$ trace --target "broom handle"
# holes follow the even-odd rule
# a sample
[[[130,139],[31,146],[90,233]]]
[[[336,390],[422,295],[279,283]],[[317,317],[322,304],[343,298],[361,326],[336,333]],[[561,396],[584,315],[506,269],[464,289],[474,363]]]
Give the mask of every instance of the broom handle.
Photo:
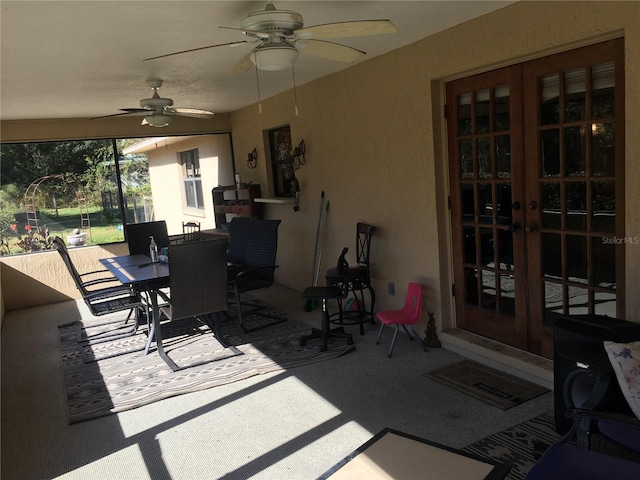
[[[318,260],[316,268],[315,276],[314,281],[314,285],[317,285],[322,256],[325,237],[326,231],[326,227],[327,219],[329,208],[329,201],[326,202],[325,212],[322,231],[322,237],[319,250]]]
[[[320,234],[320,228],[321,224],[322,214],[324,203],[324,194],[325,194],[324,190],[321,193],[321,198],[319,214],[317,224],[314,251],[314,255],[312,273],[312,285],[316,287],[316,276],[315,274],[317,266],[318,247],[318,243]]]

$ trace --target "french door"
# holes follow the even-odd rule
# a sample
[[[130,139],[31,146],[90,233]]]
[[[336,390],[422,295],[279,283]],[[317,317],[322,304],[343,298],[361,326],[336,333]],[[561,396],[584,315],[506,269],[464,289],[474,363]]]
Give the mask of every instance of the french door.
[[[556,314],[596,313],[624,318],[624,150],[623,41],[618,39],[447,83],[447,118],[456,317],[458,327],[518,348],[552,358],[552,325]]]

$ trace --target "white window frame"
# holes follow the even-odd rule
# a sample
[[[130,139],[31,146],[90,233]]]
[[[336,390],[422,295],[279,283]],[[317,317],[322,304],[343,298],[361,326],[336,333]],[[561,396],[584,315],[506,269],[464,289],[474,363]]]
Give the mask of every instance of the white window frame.
[[[202,190],[201,170],[199,160],[199,153],[197,148],[195,149],[179,152],[180,158],[180,162],[183,167],[183,178],[185,205],[191,209],[204,210],[204,198]]]

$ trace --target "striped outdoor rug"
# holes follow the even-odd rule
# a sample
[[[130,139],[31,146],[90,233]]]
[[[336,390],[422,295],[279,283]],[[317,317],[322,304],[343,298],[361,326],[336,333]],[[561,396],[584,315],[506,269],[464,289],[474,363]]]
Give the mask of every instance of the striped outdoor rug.
[[[512,469],[507,477],[507,480],[523,480],[530,469],[536,461],[534,451],[538,445],[549,445],[555,443],[561,438],[555,430],[554,412],[550,411],[544,414],[503,431],[487,437],[464,448],[463,451],[496,461],[506,465],[511,465]]]
[[[320,352],[317,342],[310,341],[304,346],[299,346],[299,337],[310,332],[310,327],[292,319],[249,333],[243,333],[236,320],[221,321],[221,330],[228,344],[235,345],[241,354],[235,355],[219,343],[208,328],[196,321],[171,322],[163,330],[163,344],[167,353],[180,367],[204,360],[222,358],[218,361],[173,372],[153,349],[146,357],[142,351],[147,339],[144,327],[135,335],[86,347],[82,355],[76,341],[83,330],[88,336],[115,326],[106,322],[125,318],[121,315],[106,320],[94,318],[59,326],[59,340],[62,366],[70,424],[131,409],[170,397],[230,383],[253,376],[335,358],[353,349],[342,341],[330,342],[327,352]],[[253,327],[257,323],[273,320],[254,314],[245,318],[247,325]],[[286,318],[284,313],[268,308],[261,312]],[[97,358],[96,362],[84,363],[83,358]]]

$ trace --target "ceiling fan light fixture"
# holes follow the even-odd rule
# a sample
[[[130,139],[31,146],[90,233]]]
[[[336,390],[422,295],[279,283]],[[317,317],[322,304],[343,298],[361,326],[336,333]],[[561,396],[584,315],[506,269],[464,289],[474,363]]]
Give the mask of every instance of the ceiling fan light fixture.
[[[169,125],[171,121],[171,116],[167,115],[163,113],[153,113],[144,117],[144,121],[149,125],[153,127],[163,127]]]
[[[261,70],[274,71],[283,70],[292,67],[297,59],[299,54],[298,50],[294,46],[286,45],[271,45],[258,48],[250,55],[251,61],[255,64],[257,69]]]

